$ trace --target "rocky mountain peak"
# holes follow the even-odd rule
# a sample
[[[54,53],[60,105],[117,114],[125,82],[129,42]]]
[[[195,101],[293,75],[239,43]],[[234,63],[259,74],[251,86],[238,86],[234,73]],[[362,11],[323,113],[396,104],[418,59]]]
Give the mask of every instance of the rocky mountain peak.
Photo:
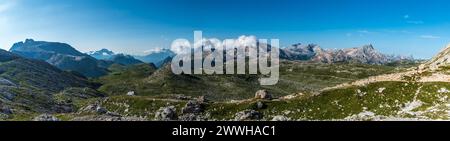
[[[32,39],[27,39],[26,38],[25,43],[31,43],[36,42]]]
[[[80,73],[88,77],[96,77],[100,76],[105,75],[107,71],[99,65],[101,62],[92,57],[80,52],[70,45],[65,43],[56,42],[40,41],[36,41],[32,39],[27,39],[23,42],[19,42],[15,44],[11,47],[10,52],[11,52],[25,58],[39,60],[44,61],[62,70],[73,71]]]
[[[40,58],[33,56],[29,56],[32,55],[28,53],[33,52],[35,52],[49,54],[62,54],[76,56],[83,56],[84,54],[78,51],[74,48],[68,44],[64,43],[54,42],[40,41],[36,41],[32,39],[26,39],[25,42],[20,42],[16,43],[11,47],[10,51],[14,53],[16,53],[20,55],[25,55],[26,57],[30,57],[34,59],[38,59]]]
[[[365,50],[375,50],[375,49],[372,44],[367,44],[369,45],[364,45],[362,48]]]
[[[97,51],[93,51],[87,53],[90,55],[114,55],[115,53],[114,52],[104,48],[102,49]]]

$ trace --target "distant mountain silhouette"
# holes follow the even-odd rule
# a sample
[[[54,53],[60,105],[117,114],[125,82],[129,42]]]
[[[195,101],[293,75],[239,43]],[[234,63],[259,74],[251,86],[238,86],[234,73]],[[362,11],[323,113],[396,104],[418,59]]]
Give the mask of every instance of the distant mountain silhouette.
[[[168,49],[161,49],[163,50],[152,52],[144,56],[134,56],[135,58],[147,63],[153,63],[158,67],[162,67],[160,66],[164,64],[164,62],[166,62],[168,58],[173,58],[171,57],[175,56],[175,53]]]
[[[105,60],[109,59],[114,55],[116,54],[114,52],[107,49],[100,49],[102,50],[88,52],[87,54],[97,59],[101,60]]]

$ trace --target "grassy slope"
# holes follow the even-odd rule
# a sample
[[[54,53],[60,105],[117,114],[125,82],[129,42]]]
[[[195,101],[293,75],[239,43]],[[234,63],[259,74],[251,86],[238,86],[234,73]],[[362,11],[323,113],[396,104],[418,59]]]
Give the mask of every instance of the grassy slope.
[[[438,119],[448,120],[448,100],[449,92],[439,91],[442,89],[450,89],[450,84],[437,82],[429,83],[399,82],[379,82],[360,87],[353,87],[328,91],[316,96],[304,95],[293,99],[280,101],[276,100],[272,101],[262,100],[252,100],[240,103],[218,102],[213,102],[206,105],[205,110],[210,120],[233,120],[234,116],[237,112],[249,109],[253,109],[263,113],[265,120],[271,120],[274,116],[283,115],[294,120],[340,120],[368,111],[374,114],[372,117],[363,119],[357,118],[353,118],[350,120],[370,120],[377,116],[384,117],[382,119]],[[143,117],[149,120],[153,120],[155,112],[161,107],[170,106],[175,106],[178,112],[181,113],[181,108],[186,104],[186,100],[165,99],[167,97],[135,96],[112,96],[107,99],[102,101],[101,105],[110,111],[124,116]],[[76,114],[62,114],[57,116],[69,121],[72,117],[82,116]],[[262,109],[257,109],[256,103],[259,101],[263,102],[267,106]],[[408,109],[413,101],[420,101],[421,104]],[[99,100],[90,100],[90,102],[82,103],[80,107],[88,104]],[[380,88],[385,88],[381,93]]]
[[[401,118],[436,119],[448,119],[447,114],[448,108],[447,106],[449,93],[445,92],[439,92],[440,88],[450,89],[450,83],[422,83],[400,82],[381,82],[362,87],[354,87],[327,91],[319,95],[313,96],[304,95],[293,99],[282,101],[260,101],[268,105],[263,109],[256,109],[256,102],[259,100],[253,100],[240,103],[216,102],[211,103],[206,106],[206,111],[212,120],[233,120],[235,113],[248,109],[254,109],[263,113],[266,121],[277,115],[283,115],[294,120],[330,120],[343,119],[360,113],[366,111],[372,112],[378,116]],[[127,96],[113,96],[101,104],[109,110],[125,116],[129,116],[144,117],[149,120],[152,120],[156,111],[161,107],[173,105],[177,108],[178,114],[187,101],[181,100],[167,100],[159,98],[144,96],[133,97]],[[421,101],[423,104],[403,113],[400,112],[405,109],[412,101]],[[378,91],[381,88],[385,88],[383,92]],[[416,91],[420,88],[419,92]]]
[[[57,93],[61,97],[82,99],[86,99],[100,96],[96,90],[90,88],[94,88],[94,84],[82,77],[77,76],[69,72],[62,71],[45,62],[22,58],[17,56],[5,58],[9,56],[14,56],[14,54],[4,51],[0,55],[0,67],[0,78],[12,82],[14,85],[0,85],[0,107],[6,107],[13,110],[14,116],[20,119],[20,114],[26,115],[32,113],[51,113],[64,111],[68,111],[67,107],[71,107],[71,101],[62,102],[57,100]],[[89,95],[85,95],[87,90],[95,92]],[[76,91],[78,90],[75,89],[85,89]]]
[[[258,76],[254,75],[174,75],[170,70],[170,65],[156,71],[147,67],[146,68],[138,67],[133,67],[124,70],[120,70],[98,80],[98,82],[105,84],[99,90],[110,95],[123,95],[130,91],[135,91],[138,95],[145,96],[152,96],[168,94],[181,94],[189,96],[198,96],[205,95],[213,100],[247,99],[253,97],[256,91],[262,89],[267,89],[275,96],[281,96],[288,95],[300,92],[305,93],[315,93],[323,88],[371,76],[399,71],[398,67],[374,65],[352,64],[324,64],[287,61],[282,61],[280,72],[281,77],[279,83],[274,86],[260,86],[258,80]]]
[[[134,65],[127,67],[122,66],[118,65],[112,65],[109,69],[113,72],[108,75],[92,81],[104,84],[98,89],[98,90],[108,94],[111,95],[123,95],[130,91],[136,91],[138,87],[145,85],[142,80],[142,79],[150,76],[156,69],[153,65],[149,64],[137,64],[139,65]]]

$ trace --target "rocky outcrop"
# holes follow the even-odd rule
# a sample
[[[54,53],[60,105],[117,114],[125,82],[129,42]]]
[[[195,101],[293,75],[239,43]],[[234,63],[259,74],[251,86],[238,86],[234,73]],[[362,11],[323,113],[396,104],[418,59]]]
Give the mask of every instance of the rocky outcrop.
[[[245,110],[240,112],[239,112],[235,114],[235,120],[238,121],[257,120],[259,120],[263,118],[262,112],[261,114],[260,112],[253,110]]]
[[[267,99],[269,100],[273,98],[271,94],[266,90],[258,90],[255,94],[255,98],[258,99]]]
[[[0,113],[4,114],[9,115],[13,114],[13,110],[8,107],[4,106],[3,106],[1,107],[0,108]]]
[[[129,117],[117,115],[111,115],[108,114],[104,115],[94,115],[82,116],[76,117],[70,121],[146,121],[146,119],[145,118],[137,117]]]
[[[274,116],[271,121],[288,121],[291,119],[285,116],[279,115],[278,116]]]
[[[178,119],[176,109],[174,106],[170,106],[166,107],[161,107],[155,114],[155,120],[160,121],[169,121],[176,120]]]
[[[40,115],[34,118],[33,121],[60,121],[59,119],[52,115],[48,114],[44,114]]]
[[[135,96],[136,95],[135,91],[129,91],[129,93],[128,91],[126,95],[129,96]]]
[[[202,99],[200,98],[196,100],[189,100],[186,104],[182,109],[182,114],[179,118],[179,120],[184,121],[202,121],[207,120],[207,116],[206,118],[203,114],[205,105],[204,104],[205,99]]]
[[[103,114],[107,114],[108,112],[108,110],[102,107],[98,104],[92,104],[91,105],[87,105],[87,106],[82,108],[77,112],[82,113],[90,113]]]
[[[208,119],[208,117],[202,114],[194,114],[190,113],[188,114],[184,114],[178,117],[178,120],[181,121],[207,121]]]
[[[188,113],[196,114],[200,113],[204,111],[204,105],[198,101],[194,100],[190,100],[190,102],[189,100],[184,108],[183,106],[182,113],[183,114],[190,114]]]
[[[427,71],[435,71],[439,69],[440,68],[445,67],[450,65],[450,43],[447,47],[442,50],[435,56],[429,61],[423,64],[418,68],[420,72]]]
[[[296,60],[316,62],[325,63],[337,63],[341,62],[350,63],[378,64],[384,64],[404,60],[411,60],[414,58],[406,57],[400,57],[390,56],[383,54],[379,52],[371,45],[366,45],[362,47],[357,48],[335,49],[323,49],[319,46],[315,44],[304,45],[300,44],[295,44],[290,47],[280,49],[280,58],[290,60]]]

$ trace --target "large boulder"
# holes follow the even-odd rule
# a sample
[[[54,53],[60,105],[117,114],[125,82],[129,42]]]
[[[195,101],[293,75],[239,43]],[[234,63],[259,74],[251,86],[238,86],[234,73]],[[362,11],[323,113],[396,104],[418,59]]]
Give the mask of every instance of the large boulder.
[[[268,106],[266,104],[260,101],[258,101],[255,106],[256,106],[257,109],[264,109]]]
[[[129,93],[128,91],[126,95],[129,96],[135,96],[136,95],[135,91],[129,91]]]
[[[102,107],[98,104],[93,104],[89,105],[85,106],[87,107],[82,108],[77,112],[81,113],[91,113],[104,114],[108,113],[108,110]]]
[[[1,107],[0,109],[0,113],[7,114],[5,115],[9,115],[13,114],[13,112],[10,108],[5,106],[6,107]]]
[[[272,99],[272,95],[266,90],[258,90],[255,94],[255,98],[258,99]]]
[[[197,101],[201,103],[208,103],[209,101],[206,96],[201,96],[197,98]]]
[[[185,107],[183,107],[182,112],[182,114],[190,114],[188,113],[196,114],[200,113],[204,111],[204,105],[200,102],[196,100],[191,100],[187,102]]]
[[[162,121],[166,121],[177,120],[178,116],[177,118],[176,108],[173,106],[169,106],[167,107],[161,107],[155,115],[155,120]]]

